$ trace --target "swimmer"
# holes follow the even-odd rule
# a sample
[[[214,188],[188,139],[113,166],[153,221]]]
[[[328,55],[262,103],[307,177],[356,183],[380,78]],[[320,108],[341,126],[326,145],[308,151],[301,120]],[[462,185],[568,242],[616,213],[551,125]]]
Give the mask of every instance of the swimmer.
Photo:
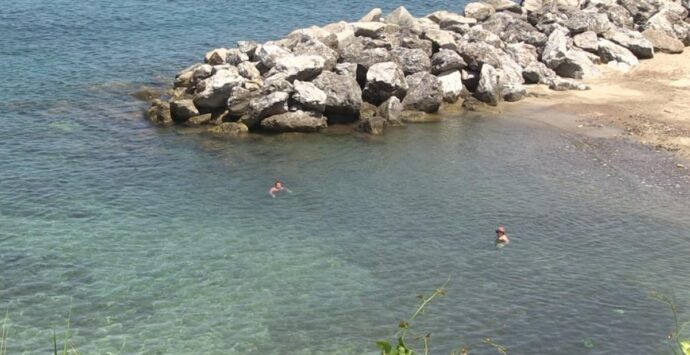
[[[274,198],[276,197],[275,194],[284,190],[287,190],[284,186],[282,182],[279,180],[277,180],[273,186],[269,191],[269,193],[273,199]]]
[[[507,245],[510,241],[510,240],[506,233],[504,225],[500,225],[496,231],[496,244],[502,246]]]

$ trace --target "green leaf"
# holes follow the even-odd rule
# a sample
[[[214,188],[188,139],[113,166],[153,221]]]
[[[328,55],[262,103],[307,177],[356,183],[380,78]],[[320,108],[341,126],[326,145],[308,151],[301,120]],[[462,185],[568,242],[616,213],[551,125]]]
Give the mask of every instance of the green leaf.
[[[685,340],[680,342],[681,348],[681,349],[685,355],[690,355],[690,340]]]
[[[377,341],[377,346],[385,353],[383,354],[388,354],[391,352],[392,348],[392,347],[389,342],[381,340],[383,341]]]

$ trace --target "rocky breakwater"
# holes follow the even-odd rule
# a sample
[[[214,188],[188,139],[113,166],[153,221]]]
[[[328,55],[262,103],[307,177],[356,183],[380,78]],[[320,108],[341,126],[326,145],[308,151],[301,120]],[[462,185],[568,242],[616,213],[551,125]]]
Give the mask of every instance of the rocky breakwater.
[[[205,54],[203,62],[178,72],[168,96],[154,101],[146,116],[153,122],[162,125],[174,123],[189,126],[208,125],[211,132],[234,135],[252,131],[290,132],[316,132],[334,124],[350,124],[372,134],[381,134],[386,127],[428,120],[430,115],[450,105],[461,105],[470,110],[484,104],[496,106],[503,101],[519,101],[525,96],[528,84],[544,84],[555,90],[585,90],[589,88],[578,80],[599,77],[601,63],[624,70],[636,65],[639,59],[653,58],[655,51],[680,54],[690,42],[689,2],[666,0],[524,0],[521,4],[508,0],[488,0],[468,4],[462,14],[441,10],[418,19],[401,7],[384,17],[379,9],[373,10],[357,22],[342,22],[296,30],[282,39],[261,44],[250,41],[238,41],[236,48],[217,48]]]

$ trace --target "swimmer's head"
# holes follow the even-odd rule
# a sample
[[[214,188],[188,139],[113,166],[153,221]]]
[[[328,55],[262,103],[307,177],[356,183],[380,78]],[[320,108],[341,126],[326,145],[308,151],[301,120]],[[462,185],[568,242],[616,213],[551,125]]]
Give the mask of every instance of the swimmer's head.
[[[274,185],[274,186],[279,187],[283,185],[282,181],[278,180],[277,179]]]
[[[502,225],[500,225],[496,231],[496,232],[498,235],[502,235],[506,234],[505,227]]]

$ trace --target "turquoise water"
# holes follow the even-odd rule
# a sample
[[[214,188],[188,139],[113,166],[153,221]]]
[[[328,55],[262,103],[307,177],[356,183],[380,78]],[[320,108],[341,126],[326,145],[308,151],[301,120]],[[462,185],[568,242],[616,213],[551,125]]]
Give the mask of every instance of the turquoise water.
[[[568,134],[519,117],[453,117],[443,122],[389,131],[384,137],[341,135],[294,135],[255,137],[237,141],[209,138],[185,130],[152,128],[140,117],[144,105],[128,95],[142,86],[162,86],[179,69],[199,59],[207,49],[246,39],[268,40],[301,26],[359,17],[376,4],[390,10],[394,5],[371,2],[300,1],[243,3],[220,2],[199,4],[179,1],[63,2],[26,1],[3,5],[0,14],[0,113],[0,310],[8,310],[11,321],[9,353],[48,353],[53,329],[62,332],[71,308],[73,341],[82,353],[207,354],[376,354],[375,340],[391,338],[399,321],[414,312],[418,294],[430,292],[451,277],[447,295],[433,304],[413,325],[419,334],[432,333],[432,353],[447,353],[464,343],[491,336],[517,354],[650,354],[667,352],[663,339],[673,326],[670,311],[647,297],[651,289],[672,290],[678,296],[683,314],[688,320],[690,217],[688,178],[666,156],[623,141],[607,141]],[[440,8],[460,10],[461,4],[452,1],[418,2],[404,4],[418,16]],[[514,243],[498,251],[492,244],[496,224],[504,223]],[[271,200],[266,192],[276,177],[284,180],[292,192]]]

